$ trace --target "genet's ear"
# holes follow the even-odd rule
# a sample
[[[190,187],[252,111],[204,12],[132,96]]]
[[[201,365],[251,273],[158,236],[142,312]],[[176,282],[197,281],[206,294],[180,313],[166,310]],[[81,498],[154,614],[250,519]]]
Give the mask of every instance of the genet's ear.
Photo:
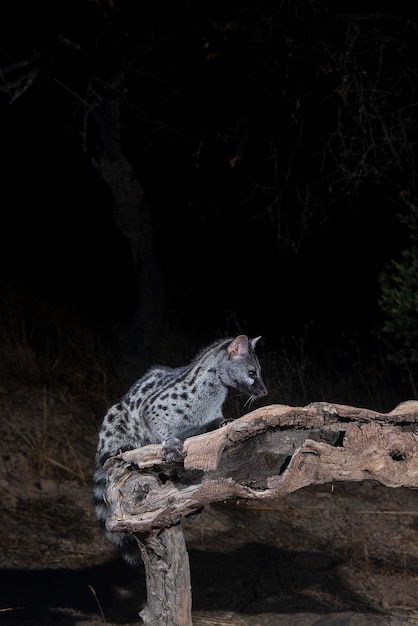
[[[250,340],[250,344],[253,350],[255,349],[257,343],[261,338],[261,336],[259,336]]]
[[[227,349],[229,356],[229,358],[233,359],[240,358],[248,354],[248,337],[245,335],[239,335],[230,343]]]

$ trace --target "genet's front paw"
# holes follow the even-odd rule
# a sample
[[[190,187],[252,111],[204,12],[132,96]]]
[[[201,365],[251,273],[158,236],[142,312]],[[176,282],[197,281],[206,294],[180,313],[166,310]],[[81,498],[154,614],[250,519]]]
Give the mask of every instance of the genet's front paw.
[[[174,461],[178,462],[183,460],[185,456],[183,452],[183,445],[181,441],[179,441],[174,443],[172,442],[163,443],[162,450],[162,456],[163,460],[171,462]]]

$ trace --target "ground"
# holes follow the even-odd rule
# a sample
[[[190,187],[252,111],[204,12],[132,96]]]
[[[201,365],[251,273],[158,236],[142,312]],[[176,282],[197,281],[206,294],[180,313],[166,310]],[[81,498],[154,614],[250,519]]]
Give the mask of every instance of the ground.
[[[199,517],[183,522],[190,560],[193,597],[193,622],[195,626],[232,624],[270,626],[379,625],[398,626],[418,624],[418,492],[405,488],[391,489],[369,482],[339,483],[306,488],[272,502],[221,502],[206,508]],[[93,514],[91,491],[97,431],[101,416],[95,406],[79,402],[69,389],[48,389],[34,385],[17,387],[6,383],[0,390],[0,507],[2,527],[0,585],[0,624],[28,625],[91,626],[101,624],[139,624],[138,611],[145,601],[144,571],[135,571],[123,563],[104,539]]]

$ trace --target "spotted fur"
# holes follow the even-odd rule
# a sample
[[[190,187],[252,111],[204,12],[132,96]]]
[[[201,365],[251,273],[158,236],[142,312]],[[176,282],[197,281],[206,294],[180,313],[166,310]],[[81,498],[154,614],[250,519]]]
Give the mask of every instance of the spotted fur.
[[[132,534],[107,531],[105,526],[108,512],[104,496],[106,474],[103,466],[106,460],[120,452],[154,443],[162,443],[163,457],[167,462],[182,459],[182,441],[188,437],[219,426],[223,421],[222,408],[231,387],[253,399],[263,397],[268,393],[262,378],[260,365],[255,352],[255,346],[260,337],[249,340],[244,334],[233,338],[219,340],[201,351],[189,365],[177,368],[153,366],[134,384],[118,403],[110,408],[104,418],[99,434],[96,458],[95,490],[96,515],[103,525],[107,537],[130,564],[138,563],[139,551]]]

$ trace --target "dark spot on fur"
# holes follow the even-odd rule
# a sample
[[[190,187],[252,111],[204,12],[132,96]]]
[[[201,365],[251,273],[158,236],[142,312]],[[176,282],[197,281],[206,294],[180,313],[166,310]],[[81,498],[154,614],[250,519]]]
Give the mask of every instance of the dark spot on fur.
[[[99,460],[100,464],[103,466],[106,461],[113,455],[107,451],[107,452],[100,455]]]

